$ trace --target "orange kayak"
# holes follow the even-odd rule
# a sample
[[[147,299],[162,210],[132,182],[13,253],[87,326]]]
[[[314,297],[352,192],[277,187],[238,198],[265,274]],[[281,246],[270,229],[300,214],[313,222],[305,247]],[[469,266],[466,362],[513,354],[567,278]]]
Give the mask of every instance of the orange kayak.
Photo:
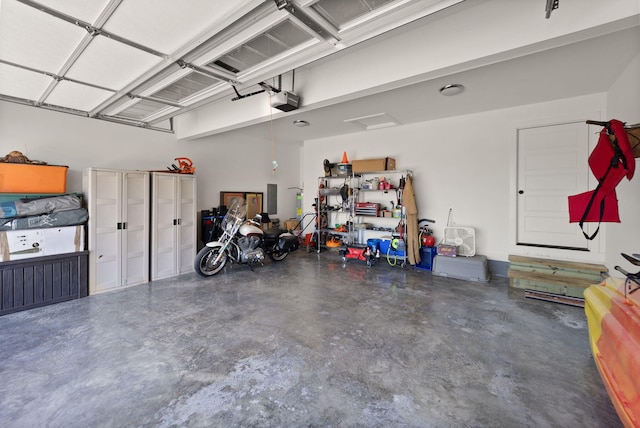
[[[588,322],[590,343],[595,362],[601,377],[616,410],[625,427],[640,427],[640,290],[631,293],[639,284],[616,278],[608,278],[600,284],[590,286],[584,291],[585,303],[585,311]]]

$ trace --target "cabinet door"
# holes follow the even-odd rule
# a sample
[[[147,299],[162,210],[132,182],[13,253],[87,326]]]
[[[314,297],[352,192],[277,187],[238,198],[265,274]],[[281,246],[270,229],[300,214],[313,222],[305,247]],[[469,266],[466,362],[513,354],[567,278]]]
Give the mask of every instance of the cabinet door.
[[[90,264],[90,292],[94,293],[114,288],[120,286],[120,258],[121,236],[118,225],[121,221],[121,174],[109,171],[92,170],[86,175],[87,183],[86,193],[89,206],[89,238]]]
[[[195,176],[179,176],[178,194],[177,215],[178,220],[177,233],[178,233],[177,242],[179,242],[179,250],[177,264],[179,273],[189,272],[193,270],[193,262],[196,251],[196,237],[197,233],[196,218],[196,180]]]
[[[149,276],[149,196],[149,181],[147,173],[128,172],[122,174],[122,221],[124,225],[121,231],[122,236],[121,285],[133,285],[148,282]]]
[[[148,172],[129,172],[88,168],[83,172],[83,187],[89,211],[88,234],[90,293],[93,294],[125,286],[148,282],[149,202],[149,193]]]
[[[196,183],[195,176],[157,173],[152,175],[152,226],[151,247],[152,279],[158,279],[192,271],[196,248]]]
[[[151,244],[152,266],[152,279],[157,279],[172,276],[177,273],[177,239],[176,230],[177,223],[176,206],[177,194],[176,177],[168,174],[152,174],[152,231]]]

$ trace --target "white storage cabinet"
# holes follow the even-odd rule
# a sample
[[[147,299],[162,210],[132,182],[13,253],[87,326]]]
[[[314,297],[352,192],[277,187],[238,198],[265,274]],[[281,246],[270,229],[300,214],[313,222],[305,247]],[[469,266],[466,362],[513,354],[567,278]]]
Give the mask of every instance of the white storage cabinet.
[[[83,171],[83,191],[89,215],[88,226],[89,272],[89,293],[93,294],[148,282],[149,278],[149,228],[150,224],[149,213],[149,173],[142,171],[130,171],[94,168],[88,168]]]
[[[197,248],[196,197],[196,177],[192,175],[169,173],[151,172],[151,279],[154,280],[173,276],[193,270],[193,262]]]

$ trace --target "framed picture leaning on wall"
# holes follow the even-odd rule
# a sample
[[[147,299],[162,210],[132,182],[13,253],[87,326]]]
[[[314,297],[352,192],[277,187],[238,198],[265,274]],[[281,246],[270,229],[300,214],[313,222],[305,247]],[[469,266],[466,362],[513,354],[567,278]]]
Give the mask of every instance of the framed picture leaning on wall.
[[[230,192],[224,191],[220,193],[220,205],[228,208],[232,205],[234,201],[240,198],[244,198],[247,206],[246,215],[247,220],[254,218],[256,214],[259,214],[263,212],[263,192]]]
[[[229,208],[233,203],[236,200],[240,198],[244,198],[244,192],[220,192],[220,205]]]
[[[247,205],[247,219],[254,219],[255,215],[263,212],[263,193],[259,193],[246,193],[245,197]]]

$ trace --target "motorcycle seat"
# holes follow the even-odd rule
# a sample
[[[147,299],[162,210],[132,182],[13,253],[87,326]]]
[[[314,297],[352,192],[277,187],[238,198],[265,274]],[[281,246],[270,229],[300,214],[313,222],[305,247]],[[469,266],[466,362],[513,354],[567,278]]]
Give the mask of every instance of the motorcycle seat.
[[[268,239],[278,238],[282,233],[287,232],[286,230],[278,228],[279,227],[273,227],[264,231],[264,237]]]

